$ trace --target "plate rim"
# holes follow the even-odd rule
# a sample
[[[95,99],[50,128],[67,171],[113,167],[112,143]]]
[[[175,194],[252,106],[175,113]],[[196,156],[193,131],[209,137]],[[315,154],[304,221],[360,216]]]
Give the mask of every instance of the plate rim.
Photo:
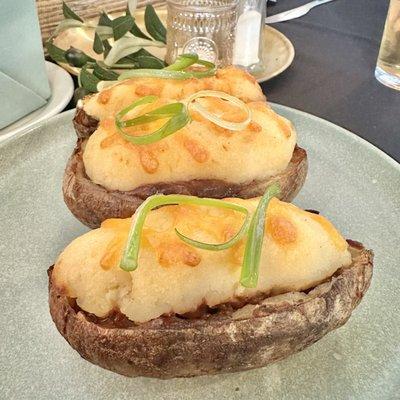
[[[359,136],[355,133],[341,126],[321,117],[312,114],[295,108],[278,103],[272,102],[267,102],[273,107],[291,112],[294,112],[303,117],[311,119],[319,123],[327,124],[329,126],[338,130],[342,134],[374,152],[378,156],[385,160],[399,172],[400,172],[400,163],[393,158],[378,147],[367,140]],[[52,123],[67,116],[69,114],[75,113],[75,108],[57,114],[45,120],[41,121],[29,128],[21,131],[11,136],[0,142],[0,151],[6,146],[32,132],[33,131],[39,132],[42,126],[42,125]]]
[[[272,73],[264,77],[255,78],[259,84],[260,83],[266,82],[274,78],[282,73],[290,67],[294,60],[296,53],[295,48],[291,40],[283,33],[277,29],[271,26],[266,24],[264,27],[264,33],[269,30],[277,36],[287,45],[289,49],[288,54],[289,54],[288,59],[286,63],[282,65],[283,66]]]
[[[279,108],[291,111],[294,111],[299,114],[306,117],[311,117],[311,119],[318,122],[322,122],[333,128],[339,128],[339,131],[348,137],[365,146],[373,151],[387,161],[392,165],[400,172],[400,163],[377,146],[365,139],[358,135],[354,132],[337,124],[326,119],[296,108],[273,102],[267,102],[270,104]]]

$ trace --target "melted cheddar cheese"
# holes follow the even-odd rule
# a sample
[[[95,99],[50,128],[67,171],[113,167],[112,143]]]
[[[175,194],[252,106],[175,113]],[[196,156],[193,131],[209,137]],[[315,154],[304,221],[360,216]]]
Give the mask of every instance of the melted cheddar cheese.
[[[216,179],[240,184],[256,180],[262,180],[282,172],[290,162],[296,142],[296,134],[290,122],[272,111],[266,103],[247,103],[252,113],[252,122],[243,131],[231,131],[218,126],[196,114],[192,115],[192,122],[172,135],[156,143],[144,145],[135,145],[125,140],[117,131],[113,118],[102,120],[96,132],[88,139],[83,156],[86,173],[94,183],[99,184],[110,190],[130,191],[142,185],[163,182],[187,181],[194,179]],[[202,104],[225,119],[232,121],[245,119],[237,107],[229,106],[213,99],[202,99]],[[135,135],[146,135],[161,127],[166,120],[159,120],[126,130],[128,134]],[[168,100],[161,99],[154,103],[134,110],[137,115],[168,103]]]
[[[347,243],[330,222],[323,217],[306,212],[290,204],[272,198],[267,211],[258,286],[252,289],[242,287],[239,282],[245,238],[229,249],[221,251],[210,251],[194,248],[182,242],[175,234],[175,228],[190,237],[201,241],[215,243],[226,241],[238,231],[243,221],[243,214],[230,210],[188,205],[165,206],[149,213],[143,230],[138,269],[132,272],[125,272],[118,267],[130,227],[130,219],[121,220],[115,219],[105,221],[100,228],[92,231],[74,240],[58,258],[53,274],[55,284],[66,291],[67,295],[76,299],[79,307],[102,318],[116,308],[134,322],[145,322],[165,314],[176,313],[181,314],[194,311],[202,304],[213,306],[240,298],[247,298],[262,293],[267,295],[307,289],[316,285],[333,274],[340,267],[348,265],[352,262]],[[253,212],[259,200],[226,199],[242,205]]]
[[[256,180],[264,180],[285,170],[290,162],[296,142],[296,133],[291,123],[270,109],[260,88],[255,79],[240,69],[230,67],[216,71],[216,76],[207,78],[180,80],[153,78],[137,78],[124,81],[84,100],[83,107],[86,113],[99,119],[99,127],[89,138],[84,149],[83,158],[86,173],[93,182],[111,190],[129,191],[143,185],[162,182],[167,183],[197,179],[215,179],[239,184],[243,184]],[[125,140],[117,131],[114,120],[116,113],[137,99],[147,95],[155,95],[159,97],[156,102],[135,108],[124,119],[132,118],[166,104],[184,100],[194,93],[207,89],[223,91],[244,101],[251,110],[252,120],[243,131],[232,131],[214,124],[197,113],[190,111],[192,122],[172,135],[156,143],[144,145],[135,145]],[[238,107],[219,98],[204,98],[196,100],[213,113],[230,122],[241,122],[248,116]],[[146,135],[161,127],[167,121],[159,120],[125,130],[130,135]]]

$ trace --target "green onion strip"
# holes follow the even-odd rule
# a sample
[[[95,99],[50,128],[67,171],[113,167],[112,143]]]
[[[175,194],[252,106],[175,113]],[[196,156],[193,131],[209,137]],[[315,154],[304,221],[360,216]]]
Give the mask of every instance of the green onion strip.
[[[272,198],[277,196],[280,192],[280,187],[276,182],[268,187],[261,199],[253,216],[249,227],[243,260],[240,282],[243,287],[253,288],[257,286],[259,274],[259,267],[264,234],[265,217],[267,208],[269,203]]]
[[[227,129],[236,131],[245,129],[251,120],[251,114],[250,110],[246,104],[235,97],[222,92],[209,90],[203,90],[190,96],[184,103],[176,103],[168,104],[138,117],[124,121],[122,117],[139,105],[156,102],[157,96],[147,96],[134,102],[130,105],[119,112],[115,118],[116,126],[120,134],[128,141],[135,144],[146,144],[153,143],[170,135],[182,128],[191,121],[189,112],[189,108],[192,108],[204,117],[217,125]],[[183,54],[176,59],[175,63],[161,70],[149,69],[139,69],[127,71],[119,75],[118,80],[108,84],[103,87],[113,86],[116,82],[126,79],[136,77],[152,77],[178,79],[199,78],[214,75],[216,70],[213,63],[199,59],[197,54]],[[223,99],[229,101],[242,109],[246,112],[247,116],[245,120],[239,123],[227,121],[210,112],[204,107],[196,102],[197,99],[202,97],[213,97]],[[122,129],[158,120],[158,119],[170,118],[163,126],[154,132],[143,136],[131,136]],[[203,71],[185,71],[183,70],[195,64],[203,65],[207,68]],[[103,88],[102,81],[97,86]]]
[[[244,207],[234,203],[230,203],[222,200],[205,198],[198,198],[193,196],[179,195],[154,195],[146,199],[137,210],[134,217],[125,248],[120,264],[120,268],[126,271],[134,271],[138,266],[138,257],[140,246],[142,231],[147,214],[153,209],[161,206],[170,205],[186,204],[224,208],[240,212],[245,214],[245,220],[241,228],[236,235],[226,242],[218,244],[203,243],[189,238],[184,235],[175,229],[176,232],[180,239],[192,246],[207,250],[212,250],[216,251],[226,249],[232,246],[236,243],[244,236],[248,229],[250,218],[248,210]]]
[[[183,54],[179,56],[178,56],[174,63],[164,68],[164,70],[175,71],[180,71],[185,69],[198,62],[199,58],[197,54]]]
[[[202,90],[192,95],[188,98],[186,102],[188,106],[196,111],[204,117],[219,126],[230,130],[237,131],[244,130],[251,121],[252,116],[249,108],[244,102],[237,98],[226,93],[218,91],[208,90]],[[221,99],[226,100],[242,109],[246,112],[247,116],[245,120],[239,123],[227,121],[210,112],[204,107],[195,101],[197,98],[212,97]]]
[[[125,121],[121,118],[138,106],[146,104],[152,103],[159,98],[156,96],[146,96],[136,101],[116,114],[115,121],[117,129],[124,139],[132,143],[140,145],[154,143],[174,133],[185,126],[190,121],[190,117],[185,106],[181,103],[171,103],[150,111],[149,112],[132,119]],[[155,131],[149,134],[140,136],[133,136],[124,132],[123,128],[135,126],[166,118],[170,119],[161,127]]]
[[[247,237],[242,266],[240,280],[241,285],[248,288],[253,288],[257,286],[259,275],[259,267],[264,236],[264,231],[266,212],[269,203],[272,198],[278,196],[280,192],[280,188],[279,184],[275,183],[268,187],[261,199],[251,219],[248,210],[244,207],[235,203],[230,203],[222,200],[205,198],[198,198],[193,196],[177,195],[155,195],[148,198],[136,211],[128,237],[127,242],[120,264],[120,268],[126,271],[134,271],[138,266],[138,258],[142,232],[147,214],[152,210],[160,206],[186,204],[224,208],[240,212],[245,214],[245,219],[239,231],[229,240],[223,243],[215,244],[201,242],[190,238],[184,235],[175,228],[175,232],[182,241],[194,247],[206,250],[217,251],[228,249],[238,242],[247,233]]]
[[[157,100],[158,96],[146,96],[136,101],[116,114],[115,120],[116,126],[120,134],[128,141],[135,144],[147,144],[156,142],[174,133],[182,128],[191,121],[189,109],[192,108],[210,121],[226,129],[239,131],[245,129],[248,124],[251,120],[251,114],[250,110],[246,104],[235,97],[219,91],[204,90],[196,93],[191,96],[183,103],[171,103],[129,120],[121,120],[125,115],[139,105],[151,103]],[[194,101],[202,97],[212,97],[224,99],[242,108],[247,114],[246,120],[238,123],[227,121],[218,117],[207,110],[199,104]],[[165,118],[170,118],[161,128],[149,134],[140,136],[133,136],[126,133],[123,129],[127,127],[131,127],[158,120]]]
[[[212,76],[216,74],[216,68],[215,64],[204,60],[200,60],[196,54],[181,54],[174,63],[169,66],[162,69],[134,69],[123,72],[119,75],[118,80],[123,80],[140,77],[152,77],[157,78],[181,80],[193,78],[200,78]],[[206,68],[201,71],[186,71],[182,70],[194,64],[202,65]]]

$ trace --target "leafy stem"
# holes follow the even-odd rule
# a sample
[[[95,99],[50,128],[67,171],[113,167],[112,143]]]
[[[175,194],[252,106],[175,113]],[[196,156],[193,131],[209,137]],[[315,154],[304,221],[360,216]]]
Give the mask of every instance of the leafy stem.
[[[67,63],[74,67],[81,68],[79,77],[80,87],[89,92],[96,92],[99,81],[116,81],[120,75],[114,69],[161,69],[167,66],[165,62],[144,49],[148,46],[155,47],[164,47],[166,42],[166,30],[152,5],[147,5],[145,10],[144,17],[146,32],[142,31],[135,22],[134,13],[137,6],[137,0],[128,0],[125,14],[113,19],[104,10],[100,14],[97,24],[90,21],[85,21],[67,5],[65,1],[61,2],[64,19],[57,27],[54,33],[45,44],[48,53],[51,59],[59,63]],[[67,29],[85,29],[94,30],[93,52],[104,57],[102,61],[97,60],[80,50],[72,48],[65,50],[57,46],[53,41],[55,36]]]

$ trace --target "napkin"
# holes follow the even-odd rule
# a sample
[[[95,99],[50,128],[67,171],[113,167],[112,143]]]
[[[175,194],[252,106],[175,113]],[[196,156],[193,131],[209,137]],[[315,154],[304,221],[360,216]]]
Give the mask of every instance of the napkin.
[[[8,0],[1,2],[0,21],[0,129],[12,123],[35,110],[45,105],[51,93],[46,73],[42,43],[37,14],[34,0]]]

